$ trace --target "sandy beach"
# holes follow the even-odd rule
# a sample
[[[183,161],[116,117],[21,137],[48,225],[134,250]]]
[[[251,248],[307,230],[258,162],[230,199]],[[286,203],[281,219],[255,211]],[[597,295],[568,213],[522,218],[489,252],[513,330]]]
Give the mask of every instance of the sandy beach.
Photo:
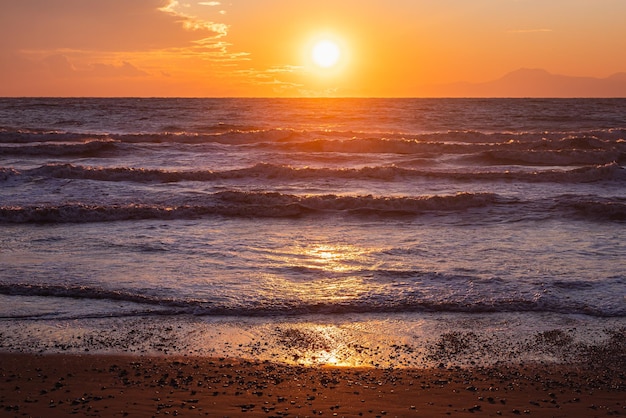
[[[474,413],[482,416],[589,417],[626,414],[626,389],[624,371],[620,366],[608,367],[591,364],[587,367],[558,365],[504,366],[485,368],[386,369],[366,368],[308,367],[222,358],[47,354],[43,355],[4,353],[0,355],[0,416],[48,417],[72,415],[85,416],[197,416],[230,417],[238,416],[289,417],[335,416],[342,417],[466,416]]]

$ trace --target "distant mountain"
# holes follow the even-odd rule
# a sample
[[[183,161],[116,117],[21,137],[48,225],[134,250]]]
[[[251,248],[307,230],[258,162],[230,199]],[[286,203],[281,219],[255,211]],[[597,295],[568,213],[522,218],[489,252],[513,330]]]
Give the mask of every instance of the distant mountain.
[[[576,77],[552,74],[542,69],[520,69],[504,75],[501,79],[483,83],[457,83],[425,87],[422,96],[471,97],[626,97],[626,73],[622,72],[614,74],[606,78]]]
[[[621,72],[619,73],[614,74],[606,79],[610,80],[613,80],[622,82],[626,82],[626,72]]]

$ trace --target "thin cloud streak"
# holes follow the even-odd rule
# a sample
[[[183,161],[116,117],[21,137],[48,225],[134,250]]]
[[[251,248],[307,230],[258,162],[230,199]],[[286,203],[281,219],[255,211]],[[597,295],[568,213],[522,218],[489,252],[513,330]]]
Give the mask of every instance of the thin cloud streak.
[[[545,33],[554,32],[554,30],[552,29],[518,29],[514,30],[508,30],[507,33],[516,33],[520,34],[533,33]]]

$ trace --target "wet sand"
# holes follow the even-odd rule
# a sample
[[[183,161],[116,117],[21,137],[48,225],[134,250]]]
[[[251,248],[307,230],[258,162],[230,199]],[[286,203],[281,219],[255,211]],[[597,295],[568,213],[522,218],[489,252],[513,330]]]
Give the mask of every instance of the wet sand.
[[[150,356],[0,353],[0,416],[50,417],[71,415],[84,416],[132,416],[290,417],[336,416],[341,417],[405,417],[470,416],[595,417],[626,414],[626,372],[621,365],[591,364],[587,366],[543,365],[416,369],[347,368],[319,366],[311,367],[222,358]]]

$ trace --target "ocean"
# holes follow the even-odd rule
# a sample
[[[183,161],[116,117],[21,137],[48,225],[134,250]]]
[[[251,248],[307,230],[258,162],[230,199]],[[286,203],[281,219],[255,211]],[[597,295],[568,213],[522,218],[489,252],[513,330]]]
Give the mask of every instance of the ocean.
[[[0,98],[0,350],[37,352],[102,352],[226,356],[306,364],[371,365],[386,367],[485,364],[504,361],[567,361],[625,337],[626,319],[626,99],[258,99]]]

